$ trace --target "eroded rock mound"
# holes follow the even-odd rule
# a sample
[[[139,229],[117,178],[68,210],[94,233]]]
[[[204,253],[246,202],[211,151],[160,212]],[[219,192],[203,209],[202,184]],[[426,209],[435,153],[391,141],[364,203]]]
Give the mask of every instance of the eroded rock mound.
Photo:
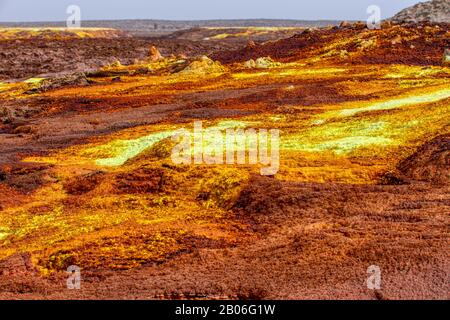
[[[450,23],[450,1],[446,0],[434,0],[429,2],[419,3],[411,7],[405,9],[400,12],[391,19],[392,22],[400,23],[409,22],[416,23],[421,22],[444,23]]]
[[[158,61],[163,59],[163,57],[160,52],[155,46],[151,46],[149,54],[149,60],[153,62]]]
[[[421,147],[412,155],[400,163],[398,167],[399,172],[407,179],[419,181],[425,181],[440,184],[450,184],[450,135],[443,135],[432,140]]]
[[[79,176],[72,179],[65,184],[64,183],[64,187],[67,193],[73,195],[81,195],[89,192],[95,189],[103,180],[105,175],[100,171],[96,171],[85,175]]]
[[[227,72],[223,65],[219,62],[213,60],[206,56],[202,56],[201,58],[192,62],[184,69],[179,73],[182,74],[215,74]]]
[[[123,194],[132,194],[153,193],[162,191],[164,185],[168,177],[167,176],[164,170],[159,168],[142,167],[132,172],[124,173],[117,175],[115,183],[115,187],[118,193]]]
[[[33,93],[42,92],[66,86],[86,86],[90,84],[84,73],[77,73],[73,74],[65,75],[59,77],[53,78],[44,79],[36,83],[31,84],[31,88],[25,92],[29,94]]]
[[[272,68],[276,67],[280,65],[280,63],[276,62],[270,57],[261,57],[257,59],[256,60],[256,61],[252,59],[249,60],[244,63],[244,67],[251,69],[255,68],[258,69],[265,69]]]

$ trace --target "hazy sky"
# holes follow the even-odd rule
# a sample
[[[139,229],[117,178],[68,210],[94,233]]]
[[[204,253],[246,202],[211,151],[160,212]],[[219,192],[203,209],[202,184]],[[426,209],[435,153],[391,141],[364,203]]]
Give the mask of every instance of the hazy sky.
[[[0,21],[65,21],[68,16],[66,12],[67,6],[73,4],[81,6],[82,20],[119,19],[162,19],[185,20],[208,19],[237,19],[252,18],[297,19],[313,20],[324,19],[349,20],[367,20],[366,8],[370,5],[375,4],[381,8],[382,18],[390,17],[402,9],[416,3],[425,1],[413,0],[223,0],[219,1],[209,0],[0,0]]]

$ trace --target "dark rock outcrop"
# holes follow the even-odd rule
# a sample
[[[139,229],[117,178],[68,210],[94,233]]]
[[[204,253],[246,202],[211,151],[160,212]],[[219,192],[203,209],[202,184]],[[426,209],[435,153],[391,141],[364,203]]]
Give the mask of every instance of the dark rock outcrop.
[[[450,23],[450,1],[446,0],[434,0],[432,1],[419,3],[411,7],[405,9],[400,12],[389,20],[393,22],[400,23],[416,23],[420,22],[443,23]]]

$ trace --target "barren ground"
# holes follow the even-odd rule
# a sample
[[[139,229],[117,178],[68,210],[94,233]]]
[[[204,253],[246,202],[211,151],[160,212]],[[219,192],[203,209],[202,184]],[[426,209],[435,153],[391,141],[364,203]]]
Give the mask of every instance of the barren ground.
[[[312,30],[263,29],[195,29],[160,38],[138,38],[122,35],[65,38],[51,33],[38,40],[34,35],[0,40],[0,261],[0,299],[215,299],[448,299],[450,183],[449,177],[450,69],[442,61],[443,50],[450,45],[448,25],[383,25],[382,30],[368,30],[360,24]],[[261,177],[256,166],[174,165],[170,159],[171,141],[166,134],[204,120],[204,127],[236,127],[279,129],[281,166],[276,176]],[[367,268],[374,264],[382,269],[382,288],[376,292],[366,288]],[[78,265],[82,271],[82,290],[66,289],[67,266]],[[156,61],[148,56],[151,45],[158,47],[165,58]],[[266,65],[257,67],[247,61],[263,58]]]

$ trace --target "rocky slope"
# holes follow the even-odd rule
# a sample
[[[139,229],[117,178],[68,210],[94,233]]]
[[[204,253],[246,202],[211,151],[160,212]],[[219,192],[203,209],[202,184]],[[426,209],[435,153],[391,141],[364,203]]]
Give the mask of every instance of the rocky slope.
[[[400,12],[391,19],[391,21],[399,23],[406,22],[412,22],[416,23],[418,22],[449,23],[450,21],[450,1],[446,0],[432,0],[434,1],[422,2],[417,4],[411,7],[405,9]]]

